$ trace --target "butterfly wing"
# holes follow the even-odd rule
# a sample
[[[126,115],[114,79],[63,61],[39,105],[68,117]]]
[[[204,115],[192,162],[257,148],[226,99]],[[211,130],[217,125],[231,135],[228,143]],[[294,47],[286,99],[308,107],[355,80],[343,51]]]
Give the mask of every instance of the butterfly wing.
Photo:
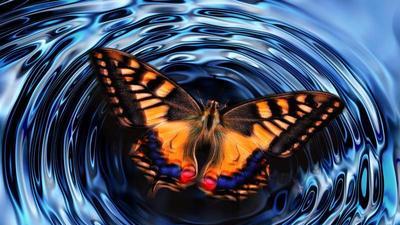
[[[248,189],[256,189],[265,184],[265,180],[268,169],[265,159],[265,155],[270,155],[278,157],[288,157],[303,146],[313,134],[325,126],[343,110],[343,104],[337,96],[324,92],[304,91],[302,92],[286,93],[250,101],[229,109],[222,113],[222,125],[219,130],[219,138],[215,143],[220,152],[218,156],[213,156],[203,174],[202,186],[204,190],[210,193],[224,193],[228,190],[235,190],[246,194]]]
[[[194,132],[198,124],[194,121],[173,121],[163,123],[148,131],[145,136],[132,146],[130,154],[139,169],[146,174],[148,178],[154,182],[153,192],[162,187],[166,187],[173,190],[179,190],[193,184],[197,174],[197,162],[195,157],[196,139]]]
[[[166,180],[170,183],[179,185],[188,182],[197,173],[196,162],[190,141],[193,129],[197,126],[196,119],[201,114],[201,110],[197,102],[185,91],[174,82],[147,64],[126,53],[117,50],[101,48],[92,52],[92,62],[100,80],[104,85],[115,116],[123,127],[140,127],[147,128],[145,135],[132,146],[132,156],[139,168],[148,175],[152,177],[157,177],[157,180]]]
[[[187,119],[189,117],[200,115],[201,111],[198,103],[184,90],[171,80],[147,64],[137,59],[132,55],[113,49],[101,48],[93,51],[92,56],[92,61],[101,82],[104,84],[111,103],[113,107],[113,111],[122,126],[127,127],[151,127],[163,122]]]

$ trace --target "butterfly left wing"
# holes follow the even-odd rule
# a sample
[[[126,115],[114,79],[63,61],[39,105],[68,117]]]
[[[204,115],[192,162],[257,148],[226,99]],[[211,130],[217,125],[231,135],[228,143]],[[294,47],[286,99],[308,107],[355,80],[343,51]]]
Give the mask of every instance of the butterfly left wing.
[[[202,174],[201,188],[208,193],[217,196],[236,199],[247,195],[250,191],[254,191],[265,185],[268,174],[268,168],[265,155],[272,155],[278,157],[288,157],[303,146],[313,134],[325,126],[343,110],[343,104],[337,96],[325,92],[305,91],[302,92],[286,93],[250,101],[239,105],[223,112],[221,118],[222,124],[218,129],[214,144],[218,154],[212,156]]]
[[[139,60],[132,55],[126,53],[118,50],[106,48],[101,48],[93,51],[91,55],[93,64],[99,79],[104,85],[114,112],[121,126],[126,127],[153,127],[163,122],[181,120],[200,115],[201,111],[199,105],[192,96],[184,90],[176,83],[149,65]]]
[[[149,65],[124,52],[114,49],[103,48],[92,51],[92,62],[99,78],[105,88],[114,113],[121,126],[129,128],[141,127],[146,129],[145,135],[133,144],[131,154],[139,169],[156,181],[166,181],[165,187],[178,188],[184,187],[192,183],[197,173],[197,168],[193,144],[191,140],[196,138],[191,136],[192,130],[197,127],[196,119],[201,113],[201,109],[193,97],[173,81]]]

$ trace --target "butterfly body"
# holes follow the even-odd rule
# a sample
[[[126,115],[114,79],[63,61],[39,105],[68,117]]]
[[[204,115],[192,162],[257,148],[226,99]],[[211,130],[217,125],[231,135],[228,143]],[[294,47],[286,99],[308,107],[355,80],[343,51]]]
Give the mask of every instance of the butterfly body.
[[[314,91],[304,91],[274,95],[251,100],[232,107],[221,108],[216,100],[210,100],[204,107],[177,84],[147,64],[126,53],[112,49],[97,49],[92,54],[92,60],[99,78],[104,85],[114,114],[122,126],[130,128],[144,127],[147,131],[132,146],[130,154],[139,169],[154,182],[153,192],[163,187],[178,191],[196,183],[207,194],[214,197],[228,199],[242,199],[266,185],[269,169],[267,157],[288,157],[302,147],[312,135],[326,125],[342,111],[343,105],[339,98],[329,93]],[[198,155],[206,155],[205,159],[200,160]]]

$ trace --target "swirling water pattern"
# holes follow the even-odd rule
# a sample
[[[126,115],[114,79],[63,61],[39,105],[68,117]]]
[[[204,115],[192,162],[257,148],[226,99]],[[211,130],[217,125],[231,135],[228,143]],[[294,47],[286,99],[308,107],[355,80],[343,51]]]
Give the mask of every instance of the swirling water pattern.
[[[399,119],[400,91],[396,89],[399,79],[398,59],[400,34],[398,3],[363,3],[352,1],[334,4],[330,1],[321,1],[320,5],[305,1],[286,2],[282,1],[177,1],[173,4],[160,1],[61,1],[32,3],[20,1],[2,2],[0,38],[0,129],[1,133],[0,204],[2,211],[0,224],[311,224],[400,224],[398,179],[400,171],[399,140]],[[228,105],[256,97],[297,90],[323,90],[339,95],[347,105],[343,114],[292,158],[270,163],[272,173],[269,185],[257,195],[240,203],[223,202],[207,199],[195,190],[176,193],[161,190],[155,198],[147,198],[146,190],[149,186],[126,155],[133,134],[117,126],[109,114],[103,91],[96,79],[88,62],[88,54],[91,49],[105,46],[127,51],[150,63],[178,82],[199,100],[216,99]],[[383,25],[365,34],[371,24]],[[366,16],[373,12],[374,19]]]

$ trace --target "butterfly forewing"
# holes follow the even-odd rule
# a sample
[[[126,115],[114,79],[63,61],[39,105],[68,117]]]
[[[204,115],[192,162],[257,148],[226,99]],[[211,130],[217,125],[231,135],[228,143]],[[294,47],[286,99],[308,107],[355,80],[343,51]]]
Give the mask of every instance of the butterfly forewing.
[[[100,81],[104,84],[111,103],[113,106],[113,111],[119,120],[120,124],[127,127],[138,126],[150,127],[166,121],[182,120],[192,116],[200,115],[201,111],[196,101],[186,92],[173,81],[160,73],[147,64],[142,62],[131,55],[114,49],[97,49],[92,54],[92,60]]]
[[[226,111],[222,117],[224,127],[243,134],[250,137],[266,152],[275,156],[284,157],[290,156],[294,151],[298,149],[317,131],[326,125],[342,111],[343,105],[340,99],[336,96],[325,92],[309,91],[300,92],[287,93],[264,98],[247,102]]]

